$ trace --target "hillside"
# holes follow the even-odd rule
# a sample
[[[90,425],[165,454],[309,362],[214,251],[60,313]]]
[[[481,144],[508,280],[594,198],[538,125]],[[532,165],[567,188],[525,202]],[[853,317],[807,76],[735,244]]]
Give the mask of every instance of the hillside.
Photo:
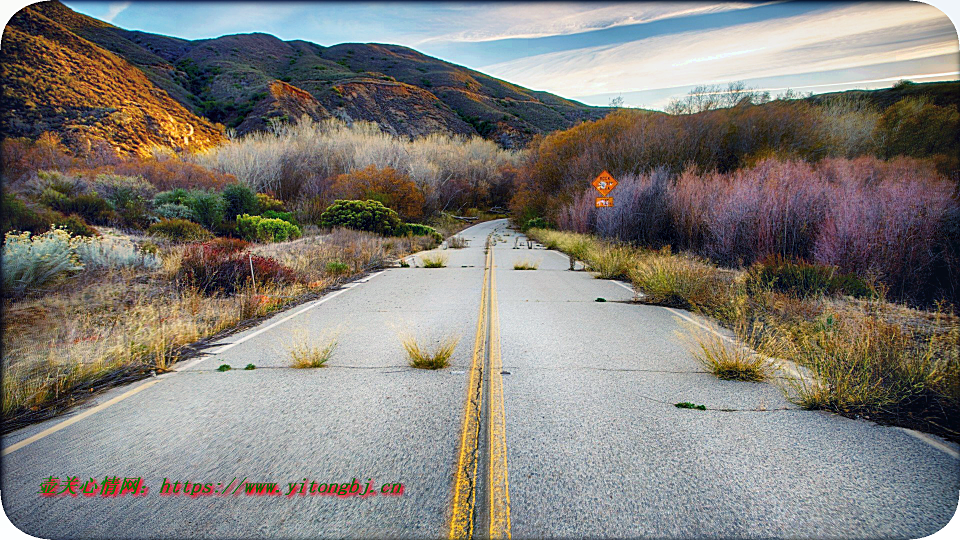
[[[59,31],[44,34],[45,39],[71,51],[81,42],[88,59],[110,57],[113,64],[139,67],[136,83],[144,94],[161,95],[193,113],[242,133],[264,128],[274,118],[285,120],[307,115],[316,118],[332,116],[348,120],[374,121],[389,133],[413,136],[439,131],[467,135],[477,134],[510,148],[523,145],[535,135],[570,127],[581,121],[602,118],[610,109],[593,107],[543,92],[529,90],[460,66],[436,59],[402,46],[374,44],[344,44],[326,47],[303,41],[283,41],[269,34],[253,33],[193,41],[122,29],[73,11],[58,2],[45,2],[23,9],[7,28],[15,40],[37,35],[24,21],[42,18]],[[50,90],[33,103],[59,102],[58,94],[68,92],[64,81],[55,74],[33,73],[29,79]],[[9,55],[3,58],[16,69],[29,69],[26,56]],[[48,112],[33,115],[30,126],[49,125]],[[25,96],[16,103],[18,111],[24,108]],[[26,95],[28,87],[17,93]],[[100,102],[110,102],[107,95]]]
[[[821,104],[834,98],[842,96],[846,98],[863,98],[880,110],[884,109],[905,98],[916,97],[922,97],[939,106],[950,107],[960,107],[960,82],[955,81],[923,83],[902,82],[890,88],[871,90],[852,90],[819,94],[806,98],[816,104]]]
[[[68,145],[77,149],[92,149],[102,141],[123,154],[148,154],[153,146],[190,150],[209,147],[224,140],[221,131],[208,121],[199,117],[154,85],[143,72],[122,58],[71,32],[67,27],[73,20],[61,16],[60,11],[80,17],[58,3],[27,7],[16,14],[5,29],[0,54],[0,76],[5,84],[0,103],[3,113],[4,135],[34,137],[45,131],[58,132]],[[107,31],[110,26],[94,21]]]

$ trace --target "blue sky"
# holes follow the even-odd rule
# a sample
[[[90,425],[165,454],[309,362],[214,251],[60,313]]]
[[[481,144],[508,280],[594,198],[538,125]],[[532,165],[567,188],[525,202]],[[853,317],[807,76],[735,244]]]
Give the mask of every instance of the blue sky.
[[[67,1],[68,7],[122,27],[192,39],[209,38],[231,33],[266,32],[284,39],[302,39],[325,45],[349,42],[396,43],[536,90],[543,90],[596,105],[607,105],[612,97],[623,96],[625,105],[661,109],[672,97],[681,96],[695,85],[740,81],[775,94],[790,89],[820,93],[847,89],[887,87],[903,77],[916,81],[957,80],[960,67],[957,31],[947,16],[935,7],[915,2],[785,2],[501,3],[277,3],[79,2]]]

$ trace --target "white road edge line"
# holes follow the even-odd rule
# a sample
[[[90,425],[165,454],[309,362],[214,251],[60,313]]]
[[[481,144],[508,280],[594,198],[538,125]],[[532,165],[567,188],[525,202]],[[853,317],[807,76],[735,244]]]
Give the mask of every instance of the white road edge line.
[[[897,427],[897,429],[901,430],[927,444],[942,451],[955,459],[960,459],[960,452],[946,444],[925,433],[919,432],[909,428]]]
[[[948,445],[927,434],[910,429],[901,427],[896,428],[900,430],[956,459],[960,459],[960,452]],[[740,346],[737,342],[728,336],[722,334],[714,329],[707,326],[681,312],[669,307],[663,306],[659,306],[664,309],[685,320],[717,336],[735,346]],[[801,378],[801,374],[793,367],[783,362],[779,362],[779,367],[797,378]],[[637,294],[634,288],[616,280],[609,280],[633,292]],[[554,250],[547,250],[566,258],[567,256]]]
[[[157,379],[153,379],[137,386],[120,395],[113,398],[95,407],[55,425],[45,430],[30,437],[3,449],[0,456],[5,456],[11,453],[48,436],[113,405],[161,381]]]
[[[960,459],[960,452],[946,444],[927,434],[910,429],[901,427],[895,428],[903,431],[924,443],[943,452],[956,459]],[[661,306],[664,309],[718,336],[732,344],[737,345],[735,341],[711,328],[706,326],[686,315],[672,308]],[[799,373],[789,365],[781,364],[781,367],[795,377],[800,377]]]
[[[238,340],[224,345],[214,353],[197,359],[155,379],[143,383],[105,402],[55,425],[43,431],[7,447],[0,451],[0,456],[5,456],[44,438],[130,397],[170,376],[232,348],[305,312],[353,288],[351,285],[328,295],[281,319]],[[385,272],[380,271],[354,283],[365,282]]]

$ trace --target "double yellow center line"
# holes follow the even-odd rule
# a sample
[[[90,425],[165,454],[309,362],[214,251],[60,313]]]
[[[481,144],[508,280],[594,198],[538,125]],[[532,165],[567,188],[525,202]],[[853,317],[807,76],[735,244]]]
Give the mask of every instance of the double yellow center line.
[[[468,539],[474,537],[477,518],[477,488],[485,480],[481,490],[487,492],[488,508],[478,513],[487,518],[489,538],[510,538],[510,510],[503,393],[496,278],[494,259],[494,242],[491,235],[487,240],[483,283],[475,343],[470,371],[455,480],[449,536],[453,539]],[[486,477],[477,474],[482,450],[487,450],[485,464],[488,469]]]

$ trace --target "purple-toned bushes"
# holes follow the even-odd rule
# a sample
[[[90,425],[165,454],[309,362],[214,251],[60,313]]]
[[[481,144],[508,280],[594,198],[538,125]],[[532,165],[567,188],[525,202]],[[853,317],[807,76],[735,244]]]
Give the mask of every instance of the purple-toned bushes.
[[[762,160],[753,167],[725,174],[697,172],[691,168],[671,179],[662,171],[622,179],[613,194],[617,205],[611,209],[593,209],[594,193],[586,190],[558,212],[555,220],[561,228],[578,232],[592,232],[655,247],[666,245],[700,254],[726,266],[746,266],[773,256],[834,267],[843,274],[851,273],[879,282],[892,298],[924,304],[945,296],[955,300],[956,293],[947,281],[957,274],[957,247],[947,232],[959,209],[952,182],[939,175],[929,163],[903,157],[890,161],[863,157],[852,160],[828,159],[816,164],[798,161]]]

